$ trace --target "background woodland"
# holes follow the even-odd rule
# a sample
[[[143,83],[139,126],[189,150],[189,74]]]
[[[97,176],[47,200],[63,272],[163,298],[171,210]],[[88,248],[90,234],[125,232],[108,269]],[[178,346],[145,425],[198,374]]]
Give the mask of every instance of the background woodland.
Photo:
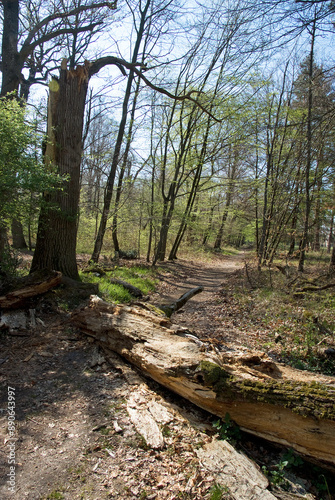
[[[5,276],[16,265],[13,249],[27,247],[35,251],[31,270],[53,268],[72,278],[78,279],[76,252],[90,253],[92,261],[97,262],[101,254],[139,256],[154,264],[165,259],[176,259],[180,250],[190,247],[194,250],[247,246],[256,249],[259,266],[271,263],[277,254],[297,258],[299,271],[303,271],[307,250],[328,253],[330,266],[335,264],[334,243],[335,178],[334,159],[334,62],[331,48],[334,38],[334,3],[330,1],[262,1],[257,4],[248,0],[201,2],[166,0],[128,1],[92,3],[85,0],[1,1],[2,43],[1,137],[0,162],[1,271]]]

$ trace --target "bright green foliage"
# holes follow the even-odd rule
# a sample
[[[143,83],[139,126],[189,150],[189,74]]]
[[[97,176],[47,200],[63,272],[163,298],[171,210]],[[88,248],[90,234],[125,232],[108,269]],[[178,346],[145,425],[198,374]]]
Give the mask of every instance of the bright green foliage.
[[[211,487],[210,492],[210,500],[223,500],[225,497],[225,493],[226,495],[229,491],[227,487],[225,486],[221,486],[220,484],[216,484],[216,483]]]
[[[45,170],[38,152],[38,139],[32,125],[26,121],[26,109],[15,99],[0,99],[0,106],[0,218],[2,226],[7,226],[10,218],[15,217],[19,218],[24,211],[26,195],[32,192],[41,192],[46,189],[57,186],[60,181],[59,176]]]
[[[219,438],[223,440],[227,440],[234,445],[241,439],[241,435],[239,427],[231,419],[229,413],[226,413],[224,420],[219,420],[214,422],[213,425],[217,430],[219,434]]]
[[[96,275],[99,273],[81,274],[81,279],[86,282],[95,283],[99,283],[99,290],[105,300],[110,300],[115,303],[125,303],[130,302],[133,298],[129,291],[125,289],[122,285],[110,283],[110,277],[117,278],[127,282],[132,285],[140,289],[144,295],[149,293],[155,289],[155,269],[147,267],[135,266],[130,268],[124,267],[115,267],[114,270],[103,275]]]

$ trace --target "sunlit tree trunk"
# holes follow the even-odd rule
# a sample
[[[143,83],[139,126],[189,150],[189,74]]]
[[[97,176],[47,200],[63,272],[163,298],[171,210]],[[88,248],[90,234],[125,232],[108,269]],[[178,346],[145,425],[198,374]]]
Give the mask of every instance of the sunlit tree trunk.
[[[67,176],[63,183],[63,189],[44,194],[40,215],[36,245],[31,271],[46,268],[57,270],[74,279],[79,279],[76,258],[76,245],[80,183],[80,168],[82,152],[82,138],[84,111],[89,78],[88,67],[79,65],[75,70],[67,70],[66,61],[62,63],[59,80],[53,79],[51,85],[48,107],[48,142],[45,155],[46,168],[51,164],[56,166],[58,173],[62,176]]]
[[[123,180],[128,160],[131,143],[132,139],[133,131],[133,127],[137,102],[138,95],[140,86],[140,78],[138,78],[136,85],[135,93],[131,112],[130,119],[126,141],[126,145],[122,160],[122,164],[120,169],[117,188],[116,192],[114,210],[114,214],[112,224],[112,236],[115,253],[120,251],[120,249],[117,232],[118,228],[118,211],[122,192]]]

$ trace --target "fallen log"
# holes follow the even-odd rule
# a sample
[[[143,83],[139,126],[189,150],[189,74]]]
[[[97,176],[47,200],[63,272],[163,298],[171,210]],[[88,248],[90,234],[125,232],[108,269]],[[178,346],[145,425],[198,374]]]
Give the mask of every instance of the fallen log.
[[[143,298],[143,295],[141,290],[133,285],[132,285],[129,283],[118,279],[113,277],[109,279],[112,284],[117,284],[122,286],[132,294],[130,295],[132,295],[137,298]]]
[[[10,290],[5,294],[0,297],[0,308],[4,309],[19,308],[26,305],[28,299],[47,292],[61,283],[62,277],[62,273],[55,271],[43,270],[41,271],[37,271],[27,276],[16,281]]]
[[[147,304],[132,306],[109,304],[92,295],[89,305],[74,312],[71,319],[72,324],[99,341],[101,345],[118,353],[140,369],[143,373],[202,408],[222,418],[227,414],[245,431],[268,440],[288,446],[309,457],[335,465],[335,382],[333,378],[296,370],[274,362],[263,353],[228,351],[219,354],[209,346],[179,335],[180,331],[163,313],[153,312]]]

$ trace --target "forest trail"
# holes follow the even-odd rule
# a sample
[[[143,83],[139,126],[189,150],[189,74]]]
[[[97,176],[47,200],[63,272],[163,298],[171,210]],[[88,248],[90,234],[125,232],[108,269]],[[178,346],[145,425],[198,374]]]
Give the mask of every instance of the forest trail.
[[[186,292],[198,286],[203,286],[204,290],[192,298],[178,311],[172,315],[172,322],[187,328],[204,341],[209,340],[234,348],[235,344],[239,346],[243,345],[251,348],[255,347],[255,340],[253,332],[241,330],[239,322],[229,319],[231,303],[226,303],[222,295],[224,288],[229,288],[229,281],[235,272],[243,268],[245,261],[248,257],[248,251],[229,256],[218,256],[211,261],[201,261],[181,259],[173,262],[164,262],[162,268],[167,275],[163,274],[157,292],[152,295],[151,301],[157,305],[162,304],[171,304]]]
[[[175,275],[176,283],[166,280],[164,282],[173,286],[173,289],[165,293],[160,290],[160,295],[161,303],[166,304],[173,302],[183,294],[189,290],[198,286],[204,286],[204,291],[193,298],[182,308],[185,310],[194,309],[206,303],[210,303],[213,299],[213,294],[217,293],[222,283],[227,277],[227,275],[243,267],[244,261],[246,255],[243,251],[238,254],[231,256],[227,256],[217,257],[213,262],[193,261],[188,261],[183,259],[172,262],[166,262],[161,266]]]

